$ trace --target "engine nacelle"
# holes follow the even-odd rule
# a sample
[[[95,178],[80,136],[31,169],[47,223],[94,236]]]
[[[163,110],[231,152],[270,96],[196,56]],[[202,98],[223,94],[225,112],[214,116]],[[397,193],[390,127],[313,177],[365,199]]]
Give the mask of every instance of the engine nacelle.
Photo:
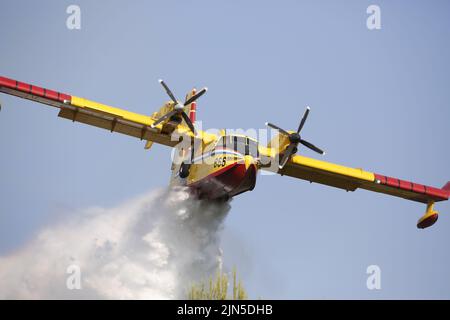
[[[285,149],[289,146],[290,142],[289,137],[286,136],[282,134],[275,134],[271,140],[267,145],[267,148],[271,148],[275,150],[278,154],[286,150]]]

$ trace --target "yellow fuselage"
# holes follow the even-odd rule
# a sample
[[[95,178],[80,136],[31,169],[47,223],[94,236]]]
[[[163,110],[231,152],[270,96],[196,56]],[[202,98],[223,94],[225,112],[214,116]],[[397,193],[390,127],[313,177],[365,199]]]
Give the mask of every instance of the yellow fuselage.
[[[185,180],[185,184],[189,187],[200,197],[206,197],[210,199],[227,199],[243,192],[252,190],[256,183],[257,166],[256,161],[251,155],[245,155],[237,151],[225,148],[217,148],[212,151],[203,153],[193,159],[189,169],[189,174]]]

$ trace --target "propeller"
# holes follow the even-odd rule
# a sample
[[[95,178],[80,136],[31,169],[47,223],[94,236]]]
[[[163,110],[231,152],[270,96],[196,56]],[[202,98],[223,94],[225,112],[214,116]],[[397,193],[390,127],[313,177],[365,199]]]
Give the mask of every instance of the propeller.
[[[194,95],[188,99],[182,104],[178,101],[172,92],[164,81],[160,79],[159,81],[162,86],[175,105],[172,111],[164,115],[155,121],[151,126],[153,128],[157,126],[158,124],[171,117],[175,115],[180,115],[184,120],[190,129],[194,134],[196,133],[195,128],[193,124],[188,115],[184,112],[184,108],[190,104],[194,102],[204,94],[206,93],[207,89],[206,87],[202,89]]]
[[[266,123],[267,126],[279,131],[282,134],[288,137],[290,142],[289,146],[285,150],[282,158],[279,165],[279,169],[283,169],[289,158],[297,152],[297,148],[299,143],[316,152],[323,155],[325,152],[311,143],[301,138],[300,133],[305,123],[310,111],[310,107],[307,107],[298,127],[297,131],[293,133],[289,133],[289,132],[271,123]]]

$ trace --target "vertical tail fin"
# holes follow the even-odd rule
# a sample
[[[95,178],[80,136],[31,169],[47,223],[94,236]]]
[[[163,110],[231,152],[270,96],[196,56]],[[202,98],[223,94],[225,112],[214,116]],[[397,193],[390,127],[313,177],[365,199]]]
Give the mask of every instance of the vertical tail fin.
[[[185,112],[189,115],[189,117],[192,123],[195,123],[196,119],[196,102],[192,102],[190,105],[186,106]],[[197,91],[194,87],[186,96],[186,101],[196,94],[197,92]]]
[[[192,102],[194,103],[191,103],[191,105],[189,113],[189,117],[193,124],[194,122],[195,124],[196,118],[196,102]]]

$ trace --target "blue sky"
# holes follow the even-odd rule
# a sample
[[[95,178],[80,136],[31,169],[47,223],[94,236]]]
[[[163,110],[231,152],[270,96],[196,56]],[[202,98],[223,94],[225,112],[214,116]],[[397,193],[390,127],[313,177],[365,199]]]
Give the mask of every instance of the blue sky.
[[[39,1],[11,1],[3,4],[0,13],[1,75],[150,115],[168,98],[156,80],[163,77],[180,97],[193,86],[208,86],[209,92],[199,100],[197,118],[203,120],[203,128],[262,128],[267,120],[288,129],[296,127],[306,105],[313,109],[303,132],[306,138],[326,150],[325,160],[439,187],[450,180],[448,134],[450,114],[450,44],[450,4],[446,1],[364,1],[191,1]],[[425,210],[425,205],[361,190],[351,193],[282,176],[259,176],[255,190],[235,198],[224,229],[223,242],[226,265],[237,267],[251,297],[278,298],[450,298],[450,250],[450,204],[440,202],[437,207],[442,214],[436,225],[426,230],[416,230],[415,223]],[[144,144],[138,140],[57,118],[56,110],[1,94],[3,109],[0,115],[0,254],[5,255],[24,245],[43,227],[76,209],[94,205],[113,206],[150,189],[166,185],[169,179],[170,149],[157,145],[149,152],[143,150]],[[380,266],[382,273],[382,290],[369,291],[366,287],[366,267],[373,264]],[[382,30],[369,31],[366,26],[366,9],[372,3],[381,7]],[[75,2],[82,11],[81,30],[67,30],[65,9]],[[309,150],[301,149],[303,155],[319,157]]]

